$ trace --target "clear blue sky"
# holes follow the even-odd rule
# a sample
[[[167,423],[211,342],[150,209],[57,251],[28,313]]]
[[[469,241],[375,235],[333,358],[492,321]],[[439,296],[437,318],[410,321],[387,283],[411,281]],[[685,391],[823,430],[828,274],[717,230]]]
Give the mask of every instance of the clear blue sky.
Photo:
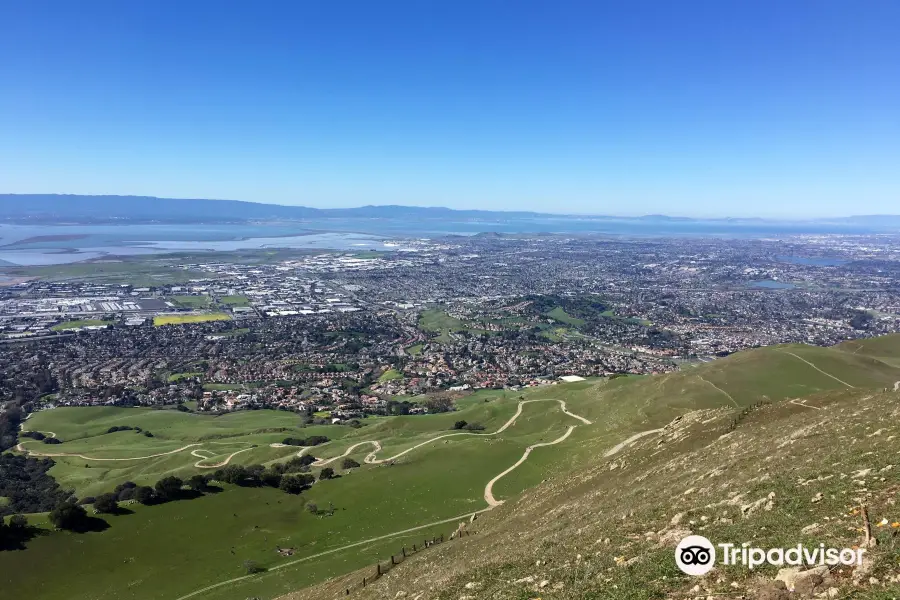
[[[326,207],[392,203],[580,213],[795,216],[900,212],[900,2],[889,0],[546,1],[385,1],[7,0],[0,2],[0,192],[46,192],[224,198]]]

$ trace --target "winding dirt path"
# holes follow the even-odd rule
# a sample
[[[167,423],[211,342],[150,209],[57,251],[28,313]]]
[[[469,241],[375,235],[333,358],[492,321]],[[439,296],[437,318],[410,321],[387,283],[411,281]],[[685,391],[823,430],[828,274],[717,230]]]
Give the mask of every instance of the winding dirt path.
[[[16,448],[19,451],[24,452],[30,455],[41,457],[75,457],[92,461],[123,461],[144,460],[178,453],[193,447],[203,445],[198,443],[193,443],[171,451],[146,456],[125,458],[105,458],[91,457],[80,454],[68,453],[40,453],[25,449],[20,443]]]
[[[557,399],[535,399],[519,401],[515,414],[494,432],[490,433],[460,432],[447,433],[427,440],[387,458],[377,458],[377,453],[383,449],[378,440],[369,440],[360,442],[348,448],[343,454],[327,459],[321,459],[312,464],[316,466],[324,466],[351,454],[356,448],[370,444],[374,449],[363,459],[366,464],[383,464],[394,460],[421,447],[449,437],[460,436],[475,436],[484,437],[497,435],[502,433],[514,424],[522,412],[524,405],[535,402],[558,402],[563,413],[584,423],[590,425],[592,421],[568,411],[565,401]]]
[[[541,447],[556,445],[562,442],[569,437],[574,430],[576,426],[569,426],[564,434],[558,438],[550,442],[540,443],[528,446],[520,459],[515,463],[489,481],[484,490],[484,499],[491,509],[503,504],[503,500],[496,500],[493,494],[493,485],[520,466],[526,461],[532,450]]]
[[[818,367],[814,364],[798,355],[792,352],[784,350],[779,350],[779,351],[792,356],[800,360],[821,373],[850,388],[854,388],[856,387],[826,372]]]
[[[531,452],[536,448],[555,445],[564,442],[578,426],[570,425],[562,436],[549,442],[539,443],[528,446],[519,460],[489,481],[484,490],[484,499],[488,506],[480,511],[468,512],[462,515],[425,524],[356,542],[283,563],[269,568],[267,573],[325,556],[425,529],[468,519],[474,515],[487,512],[503,504],[504,500],[497,500],[493,494],[493,486],[501,479],[526,462]],[[375,459],[375,454],[382,449],[380,442],[372,440],[356,443],[339,456],[317,461],[316,465],[325,465],[347,456],[358,447],[371,444],[375,449],[366,457],[366,463],[377,464],[392,460],[422,446],[453,435],[474,435],[487,436],[501,433],[514,424],[516,420],[521,414],[523,405],[530,402],[555,401],[559,403],[564,413],[586,424],[593,424],[590,420],[568,411],[564,401],[553,399],[538,399],[526,401],[520,401],[515,414],[495,432],[488,434],[482,434],[466,432],[451,433],[433,438],[386,459]],[[252,574],[222,581],[194,591],[175,600],[187,600],[211,590],[256,577]],[[604,458],[617,453],[639,438],[662,431],[661,428],[638,433],[617,445],[605,453]],[[303,447],[297,454],[302,455],[310,447]],[[283,447],[284,445],[271,444],[272,447]]]
[[[209,465],[201,464],[206,460],[208,460],[213,457],[207,457],[193,464],[195,468],[208,469],[212,469],[222,467],[228,465],[233,457],[239,454],[253,449],[253,445],[252,447],[245,448],[232,453],[221,462]]]
[[[72,457],[90,461],[113,462],[125,461],[146,460],[176,454],[192,448],[203,446],[203,443],[192,443],[171,451],[136,457],[120,458],[109,458],[93,457],[75,453],[42,453],[27,449],[21,442],[16,447],[17,451],[25,453],[32,456],[41,457]],[[253,444],[251,446],[234,452],[228,456],[222,461],[211,465],[203,464],[204,462],[212,459],[216,455],[208,456],[203,456],[198,448],[191,451],[191,456],[201,459],[193,464],[194,468],[208,469],[217,468],[228,465],[234,456],[253,449]],[[56,437],[56,434],[52,432],[47,432],[48,437]]]

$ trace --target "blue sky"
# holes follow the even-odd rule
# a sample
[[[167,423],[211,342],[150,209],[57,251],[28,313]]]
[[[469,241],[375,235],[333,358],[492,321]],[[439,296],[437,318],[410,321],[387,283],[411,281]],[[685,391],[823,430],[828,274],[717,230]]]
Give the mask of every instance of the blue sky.
[[[570,213],[793,216],[900,213],[900,1],[758,0],[567,2],[290,1],[0,1],[0,192],[124,194],[235,199],[326,207],[387,203]]]

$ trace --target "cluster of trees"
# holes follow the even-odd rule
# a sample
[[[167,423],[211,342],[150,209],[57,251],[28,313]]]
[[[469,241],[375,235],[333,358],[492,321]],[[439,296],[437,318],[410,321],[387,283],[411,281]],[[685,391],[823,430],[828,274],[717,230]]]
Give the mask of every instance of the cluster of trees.
[[[215,480],[245,487],[257,487],[266,486],[280,489],[288,493],[298,494],[307,489],[315,482],[315,478],[309,473],[311,464],[316,461],[314,456],[305,455],[301,457],[295,457],[283,463],[277,463],[266,467],[262,465],[229,465],[222,469],[218,469],[212,476]]]
[[[10,517],[8,524],[4,521],[3,517],[0,517],[0,550],[12,548],[20,548],[23,541],[29,537],[29,528],[27,520],[23,515],[16,514]]]
[[[19,433],[20,437],[24,437],[36,440],[41,441],[46,444],[59,444],[63,441],[54,436],[48,436],[38,431],[26,431]]]
[[[47,473],[55,463],[52,459],[46,458],[42,459],[5,453],[0,455],[0,496],[7,498],[7,502],[0,505],[0,516],[18,513],[29,513],[50,511],[56,505],[71,496],[71,492],[61,489],[57,481]]]
[[[485,429],[485,427],[478,423],[469,423],[464,420],[459,420],[454,423],[453,429],[456,430],[477,431],[481,431]]]
[[[306,447],[319,445],[329,441],[327,436],[316,435],[305,438],[285,438],[282,443],[286,445],[297,446],[306,446]]]
[[[107,431],[107,433],[114,433],[120,431],[135,431],[139,433],[142,431],[142,428],[134,426],[121,425],[123,426],[116,426],[110,427]]]

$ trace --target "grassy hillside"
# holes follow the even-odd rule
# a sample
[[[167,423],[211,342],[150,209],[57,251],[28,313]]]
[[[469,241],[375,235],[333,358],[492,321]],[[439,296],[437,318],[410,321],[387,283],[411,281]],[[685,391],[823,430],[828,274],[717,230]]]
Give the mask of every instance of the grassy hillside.
[[[364,465],[337,479],[319,483],[298,498],[270,489],[232,488],[194,500],[134,509],[134,514],[106,518],[112,525],[107,531],[82,535],[55,533],[33,539],[24,552],[0,552],[0,585],[18,597],[36,591],[30,564],[48,565],[54,577],[41,578],[39,596],[47,599],[271,598],[366,566],[363,570],[296,594],[295,598],[334,598],[401,547],[435,533],[450,533],[459,517],[486,509],[486,485],[515,464],[521,465],[495,482],[492,496],[506,504],[481,514],[474,525],[479,534],[420,552],[357,597],[394,598],[399,590],[427,598],[651,598],[693,587],[675,569],[670,548],[655,545],[677,511],[698,531],[721,518],[722,535],[768,541],[828,516],[836,519],[850,504],[850,484],[849,470],[870,462],[880,470],[896,458],[896,444],[886,444],[896,424],[898,394],[882,391],[900,380],[900,369],[862,352],[792,345],[754,350],[666,375],[593,380],[513,392],[483,391],[464,398],[455,413],[365,419],[365,427],[299,427],[299,416],[284,412],[254,411],[217,417],[144,409],[58,409],[36,414],[27,428],[57,434],[65,443],[53,446],[26,441],[35,451],[76,453],[95,458],[150,456],[196,443],[201,446],[150,459],[119,463],[60,457],[51,474],[84,492],[106,491],[124,479],[150,483],[171,471],[183,475],[199,470],[191,451],[199,447],[209,463],[228,457],[243,464],[287,460],[298,449],[270,447],[282,438],[321,434],[333,440],[311,452],[324,460],[348,455]],[[836,496],[811,508],[833,512],[809,513],[809,498],[820,488],[798,486],[798,478],[816,478],[818,473],[835,474],[821,490]],[[887,515],[888,470],[883,481],[866,479],[872,506]],[[754,521],[740,517],[741,506],[775,491],[773,510],[753,513]],[[336,506],[335,516],[321,517],[303,511],[303,501]],[[484,431],[445,437],[459,420],[480,424]],[[139,426],[154,433],[153,439],[131,432],[104,433],[113,425]],[[253,560],[268,571],[247,578],[241,564]],[[628,569],[616,566],[612,556],[639,559]],[[713,509],[703,508],[741,493],[744,499]],[[295,548],[294,557],[283,557],[274,552],[275,545]],[[373,449],[379,461],[403,453],[391,462],[365,464]],[[893,342],[881,342],[876,352],[889,357]],[[726,584],[749,585],[736,574],[728,574]],[[535,585],[511,583],[524,577],[535,577]],[[842,534],[829,520],[828,535]]]
[[[596,459],[578,470],[552,475],[516,500],[482,516],[469,527],[476,534],[416,554],[365,589],[354,589],[353,597],[365,599],[405,597],[432,600],[505,598],[590,599],[710,597],[778,598],[811,597],[803,594],[780,595],[772,590],[778,568],[766,566],[754,571],[720,565],[704,578],[689,578],[676,568],[672,551],[677,541],[693,532],[719,542],[749,543],[761,548],[805,546],[855,547],[865,540],[859,505],[866,504],[877,543],[860,568],[835,568],[811,591],[824,597],[881,599],[896,598],[900,590],[900,561],[897,454],[900,431],[900,395],[894,392],[849,389],[813,394],[803,404],[786,402],[764,405],[743,414],[736,423],[734,410],[708,409],[691,412],[656,436],[642,438],[612,457]],[[375,571],[371,567],[287,596],[282,600],[317,600],[343,597],[344,591]]]

